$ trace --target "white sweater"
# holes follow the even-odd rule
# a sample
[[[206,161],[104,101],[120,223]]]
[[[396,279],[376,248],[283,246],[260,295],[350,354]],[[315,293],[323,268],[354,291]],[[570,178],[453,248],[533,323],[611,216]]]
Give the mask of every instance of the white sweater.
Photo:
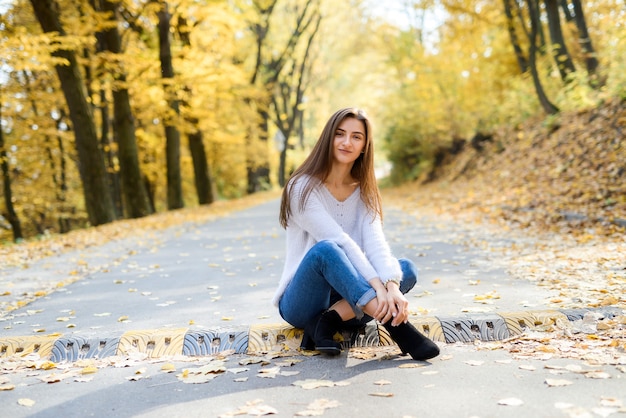
[[[402,272],[398,261],[392,254],[384,235],[380,218],[375,214],[370,213],[360,197],[360,188],[357,188],[345,201],[338,201],[322,183],[314,187],[308,197],[304,209],[300,208],[300,198],[308,177],[303,176],[294,185],[290,198],[291,210],[286,231],[286,255],[284,269],[272,302],[276,306],[307,252],[319,241],[328,240],[337,243],[346,253],[348,258],[360,274],[367,280],[379,277],[383,284],[392,279],[401,280]]]

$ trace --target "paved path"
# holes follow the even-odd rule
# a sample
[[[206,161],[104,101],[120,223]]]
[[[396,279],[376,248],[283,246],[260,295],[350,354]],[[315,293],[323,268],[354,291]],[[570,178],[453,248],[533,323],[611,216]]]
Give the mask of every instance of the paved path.
[[[57,333],[64,336],[109,337],[133,330],[188,327],[192,329],[273,324],[282,322],[270,300],[280,274],[284,257],[284,232],[277,223],[278,201],[270,202],[202,225],[188,224],[162,231],[109,243],[105,245],[40,261],[25,269],[2,270],[1,280],[5,285],[31,281],[44,288],[54,288],[55,283],[78,276],[85,276],[73,284],[65,286],[2,318],[3,336],[24,336]],[[498,259],[498,255],[464,245],[462,231],[444,225],[424,224],[399,211],[388,210],[385,228],[395,256],[414,259],[420,270],[419,284],[408,296],[412,312],[421,315],[454,315],[477,312],[517,311],[527,309],[548,309],[546,302],[553,295],[523,279],[510,277]]]
[[[477,318],[488,318],[479,327],[512,313],[530,313],[551,325],[556,316],[548,301],[557,295],[523,278],[509,276],[500,248],[510,248],[513,242],[477,237],[461,226],[414,217],[390,208],[386,213],[385,229],[396,256],[412,258],[420,268],[419,284],[408,296],[414,322],[451,326],[441,340],[442,355],[429,363],[413,362],[402,357],[372,356],[369,345],[336,359],[303,356],[285,364],[269,355],[263,364],[247,365],[241,375],[227,372],[207,384],[189,385],[161,369],[165,361],[174,366],[177,372],[211,362],[213,357],[180,355],[189,339],[198,344],[193,349],[214,352],[229,349],[224,368],[239,369],[251,358],[245,354],[276,350],[276,334],[292,336],[269,302],[283,265],[284,235],[277,222],[278,201],[273,201],[202,224],[188,224],[38,261],[25,269],[1,269],[0,285],[23,290],[58,289],[1,318],[0,365],[6,373],[0,376],[0,385],[15,385],[13,390],[0,391],[4,416],[216,416],[231,413],[257,398],[278,411],[278,416],[292,416],[317,399],[337,400],[341,405],[327,409],[324,416],[394,417],[525,416],[547,417],[594,416],[617,411],[625,401],[624,358],[594,365],[584,358],[566,359],[549,353],[516,352],[497,339],[483,342],[478,334],[474,343],[445,341]],[[90,383],[75,377],[53,385],[40,383],[45,374],[44,359],[81,361],[66,368],[81,376],[87,360],[98,358],[101,368],[108,355],[116,367],[102,367]],[[28,360],[44,354],[32,372],[11,372],[7,358],[16,351]],[[334,386],[305,390],[293,384],[305,379],[332,381]],[[568,386],[546,384],[547,379],[560,379],[554,370],[568,378]],[[285,373],[264,378],[270,367],[279,367]],[[592,371],[607,373],[610,378],[587,378]],[[17,404],[23,397],[37,401],[32,407]],[[122,362],[119,350],[124,345],[126,358]],[[243,329],[250,342],[235,331]],[[55,369],[58,377],[65,369]]]

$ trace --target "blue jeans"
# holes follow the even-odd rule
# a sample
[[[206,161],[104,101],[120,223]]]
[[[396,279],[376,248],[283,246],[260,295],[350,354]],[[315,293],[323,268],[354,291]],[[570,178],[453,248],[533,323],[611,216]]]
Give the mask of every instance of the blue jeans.
[[[320,241],[314,245],[304,257],[293,278],[287,287],[279,302],[279,313],[284,320],[296,328],[304,328],[307,322],[339,300],[344,299],[351,305],[355,313],[357,321],[363,324],[373,319],[363,314],[362,307],[376,297],[376,292],[368,282],[358,272],[350,262],[346,254],[336,243],[329,241]],[[405,293],[412,289],[417,280],[417,269],[412,261],[405,259],[399,259],[403,274],[400,290]]]

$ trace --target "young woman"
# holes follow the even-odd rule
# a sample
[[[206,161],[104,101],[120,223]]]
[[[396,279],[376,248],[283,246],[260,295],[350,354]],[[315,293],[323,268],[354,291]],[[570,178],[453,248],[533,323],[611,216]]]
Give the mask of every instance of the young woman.
[[[382,204],[374,173],[373,155],[374,151],[370,122],[363,111],[355,108],[346,108],[338,111],[329,119],[311,153],[291,177],[282,194],[280,214],[280,223],[286,230],[286,258],[283,273],[273,300],[283,319],[295,327],[305,329],[301,348],[314,349],[330,355],[338,355],[342,346],[333,340],[333,335],[349,321],[374,318],[383,324],[402,352],[417,360],[425,360],[439,355],[439,347],[420,333],[408,320],[408,302],[404,294],[415,284],[416,270],[411,261],[394,259],[382,230]]]

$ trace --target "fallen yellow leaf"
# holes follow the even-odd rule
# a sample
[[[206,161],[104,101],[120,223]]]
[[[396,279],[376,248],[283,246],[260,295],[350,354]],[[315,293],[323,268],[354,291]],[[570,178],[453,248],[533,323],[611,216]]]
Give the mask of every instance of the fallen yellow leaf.
[[[167,372],[172,372],[176,371],[176,369],[174,365],[170,363],[165,363],[161,368],[162,371]]]
[[[321,399],[317,399],[311,403],[307,406],[307,410],[301,411],[296,413],[295,416],[319,416],[323,415],[325,410],[331,408],[335,408],[341,405],[339,402],[334,400]]]
[[[331,387],[335,386],[334,382],[328,380],[308,379],[303,380],[299,380],[292,383],[295,386],[299,386],[304,389],[313,389],[323,387]]]
[[[608,373],[599,371],[596,371],[592,372],[584,373],[585,377],[595,379],[608,379],[612,376]]]
[[[80,373],[84,375],[87,374],[92,374],[97,372],[98,371],[97,367],[93,366],[88,366],[81,369]]]
[[[38,369],[47,370],[53,369],[56,368],[56,364],[53,362],[49,361],[45,361],[37,367]]]
[[[29,407],[34,405],[35,403],[35,401],[31,399],[27,398],[22,398],[18,399],[18,404],[20,405]]]
[[[612,296],[608,296],[602,300],[601,303],[602,306],[607,306],[614,305],[619,303],[619,301],[616,297]]]
[[[563,379],[546,379],[545,382],[548,386],[553,387],[558,387],[567,386],[573,384],[573,382]]]
[[[379,386],[385,385],[389,385],[393,382],[386,380],[379,380],[373,383],[376,385],[380,385]]]
[[[424,364],[414,363],[404,363],[397,367],[400,368],[418,368],[425,367],[425,365]]]

